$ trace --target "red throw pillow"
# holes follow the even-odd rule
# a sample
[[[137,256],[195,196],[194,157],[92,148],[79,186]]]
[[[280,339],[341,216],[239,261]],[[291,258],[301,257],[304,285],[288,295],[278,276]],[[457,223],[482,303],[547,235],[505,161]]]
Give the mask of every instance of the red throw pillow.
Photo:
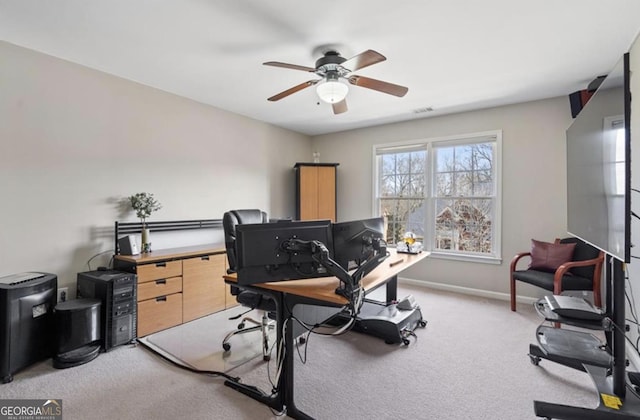
[[[539,241],[532,239],[531,254],[531,261],[529,265],[529,269],[553,272],[561,265],[572,260],[574,251],[576,244],[572,243],[563,244],[561,243],[550,243]]]

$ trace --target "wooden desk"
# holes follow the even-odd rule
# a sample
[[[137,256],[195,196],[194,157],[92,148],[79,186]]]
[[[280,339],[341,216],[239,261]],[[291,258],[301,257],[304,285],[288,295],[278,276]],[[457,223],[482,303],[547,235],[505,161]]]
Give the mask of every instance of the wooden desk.
[[[343,306],[348,303],[347,299],[335,293],[336,288],[340,286],[340,281],[335,277],[318,278],[278,282],[262,283],[252,286],[306,298],[318,301],[321,304],[328,304],[332,306]],[[429,256],[429,252],[423,252],[419,254],[405,254],[397,253],[395,249],[389,249],[390,256],[382,263],[363,278],[361,283],[366,291],[371,291],[387,283],[399,273],[412,265]],[[236,274],[223,276],[227,282],[233,283],[237,283],[237,278]]]
[[[310,420],[314,419],[296,407],[294,397],[294,360],[295,354],[292,311],[296,305],[301,304],[340,307],[348,304],[347,299],[335,293],[336,288],[340,285],[340,281],[335,277],[320,278],[264,283],[238,287],[249,289],[269,296],[276,301],[277,338],[278,344],[284,339],[284,352],[282,370],[276,386],[276,392],[272,395],[265,395],[256,388],[233,380],[224,381],[226,385],[280,412],[286,411],[287,416],[295,419]],[[383,285],[387,284],[387,301],[396,299],[397,275],[402,271],[427,257],[429,253],[425,252],[415,255],[396,253],[395,249],[391,249],[389,257],[362,279],[361,283],[367,293]],[[237,284],[237,275],[226,275],[224,280],[231,284]]]

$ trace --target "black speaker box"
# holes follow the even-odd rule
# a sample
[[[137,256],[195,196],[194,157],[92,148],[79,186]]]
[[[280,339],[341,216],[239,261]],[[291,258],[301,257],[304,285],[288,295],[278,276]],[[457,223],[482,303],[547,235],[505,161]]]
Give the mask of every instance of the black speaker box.
[[[571,111],[572,118],[576,118],[577,116],[590,99],[594,92],[587,90],[581,90],[571,93],[569,96]]]
[[[118,239],[118,243],[119,251],[121,255],[138,255],[139,253],[136,242],[134,237],[130,235]]]
[[[76,299],[59,303],[54,309],[57,335],[57,351],[52,360],[54,368],[61,369],[77,366],[89,362],[99,355],[101,334],[100,327],[100,313],[101,301],[97,299]]]

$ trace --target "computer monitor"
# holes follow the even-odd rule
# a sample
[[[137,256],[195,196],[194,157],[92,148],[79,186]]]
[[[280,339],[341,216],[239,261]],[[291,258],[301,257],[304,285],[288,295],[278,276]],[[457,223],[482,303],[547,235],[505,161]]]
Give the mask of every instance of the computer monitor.
[[[292,240],[298,240],[297,245],[306,241],[318,241],[325,245],[331,257],[333,248],[332,237],[331,221],[326,220],[318,221],[294,221],[287,223],[242,224],[236,225],[237,285],[247,285],[266,282],[291,280],[329,276],[327,270],[313,258],[312,253],[306,249],[291,250]]]
[[[376,251],[380,250],[379,246],[381,242],[384,244],[384,221],[382,217],[374,218],[344,222],[334,223],[332,228],[334,259],[338,264],[348,271],[359,267],[369,259]]]

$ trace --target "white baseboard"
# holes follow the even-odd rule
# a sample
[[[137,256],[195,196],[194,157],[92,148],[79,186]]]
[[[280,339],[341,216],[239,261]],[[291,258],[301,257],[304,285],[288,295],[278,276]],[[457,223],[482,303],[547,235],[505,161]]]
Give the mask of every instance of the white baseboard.
[[[403,278],[399,277],[399,282],[433,289],[441,290],[470,295],[507,301],[510,301],[510,295],[506,293],[495,292],[479,289],[470,288],[446,284],[413,279]],[[516,295],[516,301],[518,302],[528,304],[533,304],[540,298],[536,298]]]

